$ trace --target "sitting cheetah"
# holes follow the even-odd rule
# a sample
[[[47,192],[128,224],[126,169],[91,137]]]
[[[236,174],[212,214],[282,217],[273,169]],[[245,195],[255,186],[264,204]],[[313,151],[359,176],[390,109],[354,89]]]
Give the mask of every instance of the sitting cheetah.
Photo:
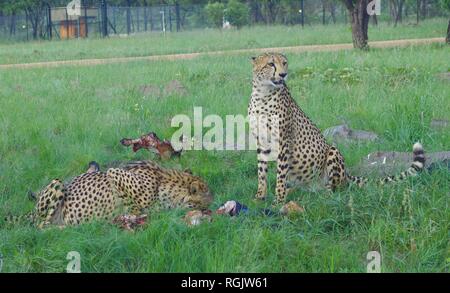
[[[206,209],[213,200],[212,196],[206,183],[199,177],[193,175],[189,172],[162,168],[155,163],[150,161],[132,162],[123,168],[112,168],[102,173],[93,161],[88,171],[75,178],[67,185],[56,178],[42,190],[37,197],[37,201],[34,211],[27,216],[40,229],[50,224],[61,225],[59,226],[78,224],[95,219],[110,219],[121,204],[132,208],[132,213],[140,213],[144,209],[154,205],[164,209],[180,207],[181,208],[195,208]]]
[[[287,183],[292,182],[303,185],[311,182],[314,177],[318,176],[324,178],[327,189],[332,190],[351,182],[361,186],[367,182],[366,178],[352,176],[346,173],[344,165],[344,160],[338,149],[328,144],[320,131],[305,114],[293,99],[285,82],[288,75],[288,61],[284,55],[276,53],[267,53],[253,58],[253,88],[248,110],[251,130],[257,144],[258,176],[258,189],[256,195],[256,199],[265,199],[267,191],[267,178],[268,162],[273,154],[277,162],[276,203],[284,202],[288,193]],[[417,142],[413,148],[414,159],[411,167],[397,176],[392,176],[381,179],[381,183],[401,180],[409,176],[415,176],[423,169],[425,161],[423,147]]]

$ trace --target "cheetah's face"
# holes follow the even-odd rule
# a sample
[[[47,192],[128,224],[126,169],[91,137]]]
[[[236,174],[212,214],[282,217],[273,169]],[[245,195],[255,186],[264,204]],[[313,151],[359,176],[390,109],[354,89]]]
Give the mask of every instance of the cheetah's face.
[[[181,206],[185,208],[190,208],[205,209],[213,202],[213,197],[207,185],[203,180],[198,177],[194,177],[193,181],[190,184],[188,194],[187,196],[182,197],[181,202]]]
[[[283,55],[279,53],[266,53],[253,58],[253,79],[259,86],[263,86],[271,88],[278,88],[282,87],[287,79],[288,73],[288,63],[287,58]]]

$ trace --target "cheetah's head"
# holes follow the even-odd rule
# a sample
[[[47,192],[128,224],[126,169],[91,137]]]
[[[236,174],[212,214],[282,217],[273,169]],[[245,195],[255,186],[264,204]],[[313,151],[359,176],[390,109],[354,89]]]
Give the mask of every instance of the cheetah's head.
[[[190,175],[191,179],[192,179],[189,184],[188,190],[188,194],[181,197],[180,200],[180,205],[185,208],[207,209],[210,204],[212,203],[213,199],[212,193],[210,191],[207,184],[199,177]]]
[[[265,53],[257,57],[252,57],[253,69],[253,79],[254,83],[258,86],[262,86],[272,88],[278,88],[282,87],[287,79],[288,73],[288,62],[287,58],[283,55],[279,53]]]

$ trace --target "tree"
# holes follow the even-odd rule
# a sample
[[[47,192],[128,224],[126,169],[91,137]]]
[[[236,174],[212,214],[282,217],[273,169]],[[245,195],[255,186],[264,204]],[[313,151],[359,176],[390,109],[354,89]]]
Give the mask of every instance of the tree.
[[[263,18],[261,10],[261,2],[257,0],[247,0],[247,4],[250,10],[251,19],[252,23],[258,23],[262,22]]]
[[[248,23],[249,13],[249,9],[247,5],[239,2],[238,0],[230,0],[228,4],[226,9],[225,14],[226,19],[230,22],[230,24],[235,26],[239,29],[240,28]]]
[[[334,24],[336,24],[336,11],[337,5],[336,0],[332,0],[330,1],[329,2],[329,7],[331,16]]]
[[[369,15],[367,12],[368,0],[342,0],[348,10],[351,21],[352,33],[353,44],[354,48],[357,48],[365,50],[369,48],[368,43],[368,31]]]
[[[261,0],[262,9],[263,13],[265,16],[265,22],[271,24],[275,23],[276,20],[281,7],[280,2],[280,0]]]
[[[32,32],[33,39],[37,39],[39,35],[39,31],[43,32],[42,31],[43,22],[45,14],[47,10],[47,6],[50,1],[38,0],[21,0],[17,1],[19,8],[25,11],[31,24]]]
[[[394,20],[394,26],[398,26],[397,25],[398,22],[402,22],[403,9],[404,5],[404,0],[391,0],[389,3],[390,8],[391,16]]]
[[[428,4],[427,2],[429,1],[425,0],[420,0],[420,12],[422,19],[425,19],[427,15],[428,11],[427,6],[428,8]]]
[[[222,28],[225,6],[223,3],[217,2],[213,2],[215,3],[209,3],[205,6],[205,10],[207,17],[209,25],[211,25],[217,28]]]

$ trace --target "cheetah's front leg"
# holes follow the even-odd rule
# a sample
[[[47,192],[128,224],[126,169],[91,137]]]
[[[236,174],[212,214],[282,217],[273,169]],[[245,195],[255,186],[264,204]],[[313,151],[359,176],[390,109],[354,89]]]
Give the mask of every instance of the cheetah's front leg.
[[[280,142],[279,151],[277,162],[277,174],[276,193],[276,197],[275,204],[284,203],[288,194],[287,185],[287,175],[289,168],[289,152],[288,145],[286,140],[280,140],[285,142]]]
[[[269,157],[271,152],[270,145],[267,144],[268,138],[268,125],[267,120],[263,121],[261,117],[257,115],[249,114],[249,121],[252,135],[255,140],[257,145],[257,149],[258,185],[258,189],[255,198],[258,200],[265,200],[267,193],[267,176]]]
[[[270,153],[270,150],[264,150],[258,147],[257,151],[258,167],[258,189],[256,195],[255,194],[256,199],[261,200],[265,200],[267,193],[267,177],[268,165],[268,161],[266,157],[267,153]]]

